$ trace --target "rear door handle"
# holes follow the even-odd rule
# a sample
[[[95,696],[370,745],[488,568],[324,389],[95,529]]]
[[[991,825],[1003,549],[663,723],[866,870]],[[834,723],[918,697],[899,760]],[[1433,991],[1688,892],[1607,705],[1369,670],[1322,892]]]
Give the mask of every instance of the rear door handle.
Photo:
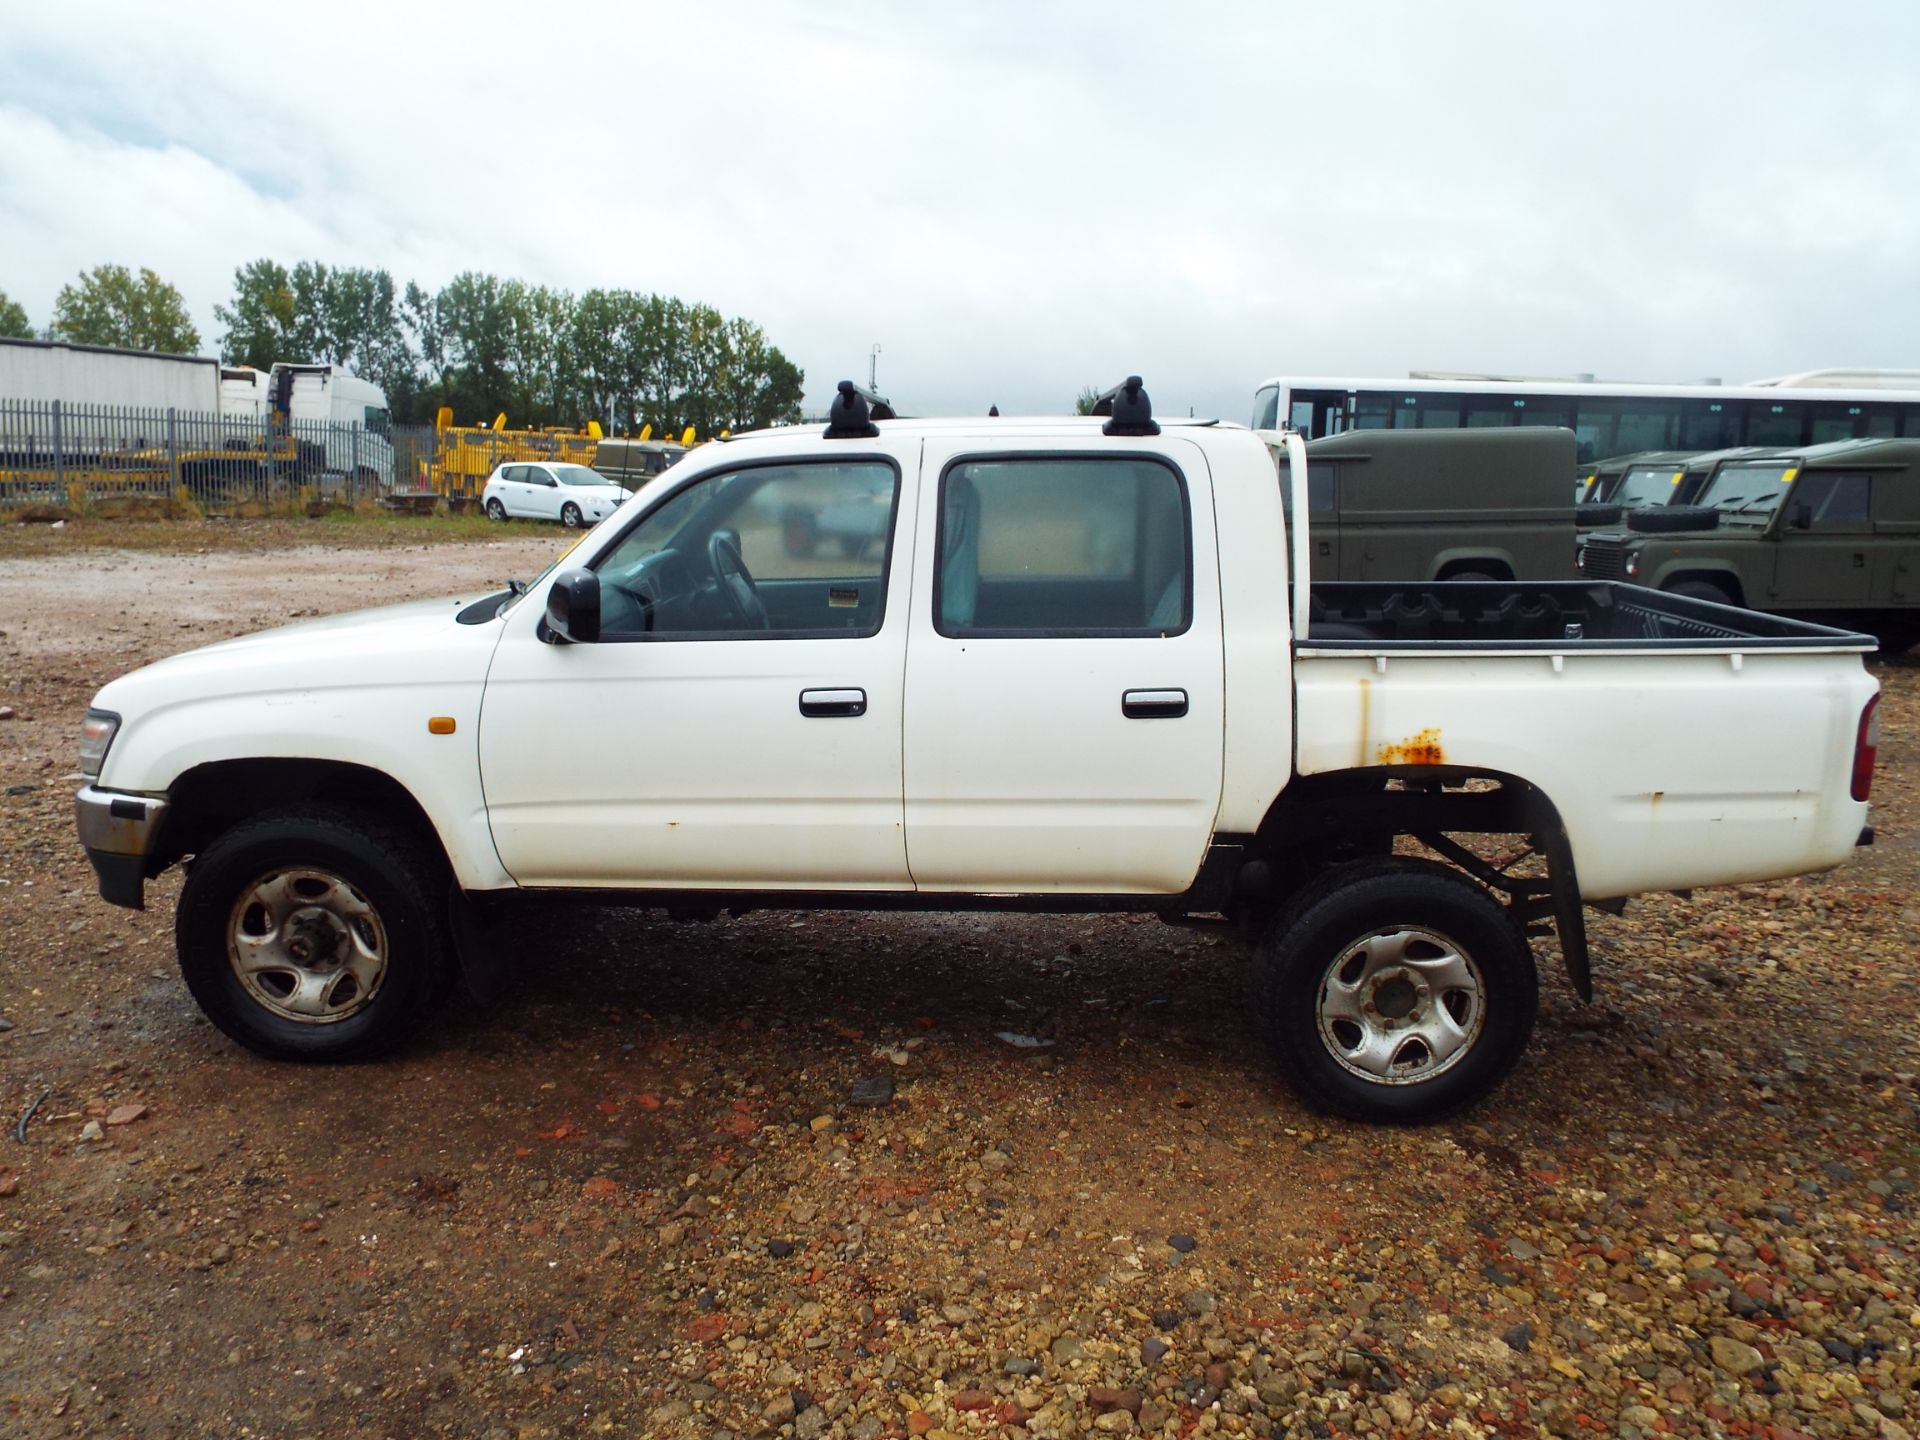
[[[1183,689],[1170,688],[1166,689],[1136,689],[1124,691],[1122,699],[1123,717],[1133,719],[1156,718],[1179,718],[1187,715],[1189,706],[1187,692]]]
[[[799,711],[805,717],[820,718],[859,717],[866,713],[867,699],[864,689],[848,687],[844,688],[823,688],[802,690],[799,695]]]

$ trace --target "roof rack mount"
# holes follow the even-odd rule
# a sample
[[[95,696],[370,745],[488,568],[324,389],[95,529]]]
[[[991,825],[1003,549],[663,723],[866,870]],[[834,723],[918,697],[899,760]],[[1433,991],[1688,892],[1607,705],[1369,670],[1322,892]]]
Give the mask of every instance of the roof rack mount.
[[[844,378],[838,385],[836,396],[830,407],[828,425],[823,434],[826,439],[876,438],[880,433],[875,421],[897,419],[894,409],[886,399]]]
[[[1161,427],[1152,417],[1151,403],[1140,376],[1135,375],[1099,396],[1091,410],[1091,415],[1109,417],[1102,433],[1109,436],[1149,436],[1161,434]]]

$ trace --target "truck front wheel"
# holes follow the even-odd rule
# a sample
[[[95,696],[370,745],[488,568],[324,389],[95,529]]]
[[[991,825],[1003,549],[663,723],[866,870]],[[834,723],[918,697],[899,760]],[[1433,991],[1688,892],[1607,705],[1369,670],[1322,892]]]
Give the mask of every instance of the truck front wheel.
[[[316,804],[277,811],[243,822],[220,836],[191,864],[176,916],[176,949],[186,985],[207,1017],[230,1038],[271,1059],[359,1060],[388,1050],[410,1035],[429,1009],[435,980],[448,954],[441,883],[430,853],[406,833],[354,812]]]
[[[1509,912],[1482,889],[1443,865],[1397,857],[1340,866],[1319,878],[1276,918],[1258,948],[1254,976],[1257,1013],[1278,1066],[1301,1099],[1317,1109],[1357,1120],[1404,1123],[1433,1120],[1479,1102],[1511,1071],[1529,1039],[1537,1013],[1538,979],[1524,933]]]

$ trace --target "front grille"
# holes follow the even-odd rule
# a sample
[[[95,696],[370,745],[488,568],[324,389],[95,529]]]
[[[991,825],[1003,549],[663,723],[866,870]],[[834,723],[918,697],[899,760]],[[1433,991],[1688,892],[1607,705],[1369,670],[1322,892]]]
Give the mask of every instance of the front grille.
[[[1584,542],[1584,572],[1588,579],[1611,581],[1624,579],[1625,544],[1621,540],[1593,537]]]

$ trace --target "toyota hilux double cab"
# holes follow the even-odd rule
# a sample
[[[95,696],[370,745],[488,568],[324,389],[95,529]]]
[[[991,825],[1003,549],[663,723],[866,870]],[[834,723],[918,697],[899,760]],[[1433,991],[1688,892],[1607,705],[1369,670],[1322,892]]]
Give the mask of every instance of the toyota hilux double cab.
[[[344,1060],[396,1045],[430,1014],[444,974],[484,991],[498,972],[487,916],[530,895],[658,907],[687,919],[755,908],[1124,912],[1241,923],[1257,932],[1252,1011],[1289,1081],[1310,1104],[1351,1117],[1411,1121],[1472,1104],[1514,1066],[1535,1023],[1538,981],[1531,941],[1555,939],[1574,987],[1592,993],[1582,906],[1643,892],[1754,881],[1837,866],[1863,834],[1877,686],[1861,664],[1871,638],[1608,582],[1312,581],[1307,455],[1301,438],[1206,422],[1157,422],[1137,377],[1104,397],[1094,418],[874,421],[860,392],[844,384],[825,428],[770,430],[700,447],[645,487],[530,585],[307,622],[175,656],[110,682],[85,715],[77,825],[107,901],[138,908],[150,877],[183,863],[175,941],[187,988],[223,1032],[266,1056]],[[879,492],[887,515],[872,544],[811,550],[785,543],[791,507],[867,502]],[[628,734],[640,723],[645,748],[603,748],[593,765],[551,765],[552,733]],[[1612,720],[1650,739],[1599,754],[1564,740]],[[1287,453],[1290,527],[1271,445]]]
[[[1819,621],[1875,634],[1883,653],[1900,654],[1920,639],[1920,440],[1855,439],[1796,449],[1732,452],[1688,504],[1629,512],[1623,528],[1588,535],[1582,549],[1582,567],[1590,578],[1627,581],[1697,599]]]

